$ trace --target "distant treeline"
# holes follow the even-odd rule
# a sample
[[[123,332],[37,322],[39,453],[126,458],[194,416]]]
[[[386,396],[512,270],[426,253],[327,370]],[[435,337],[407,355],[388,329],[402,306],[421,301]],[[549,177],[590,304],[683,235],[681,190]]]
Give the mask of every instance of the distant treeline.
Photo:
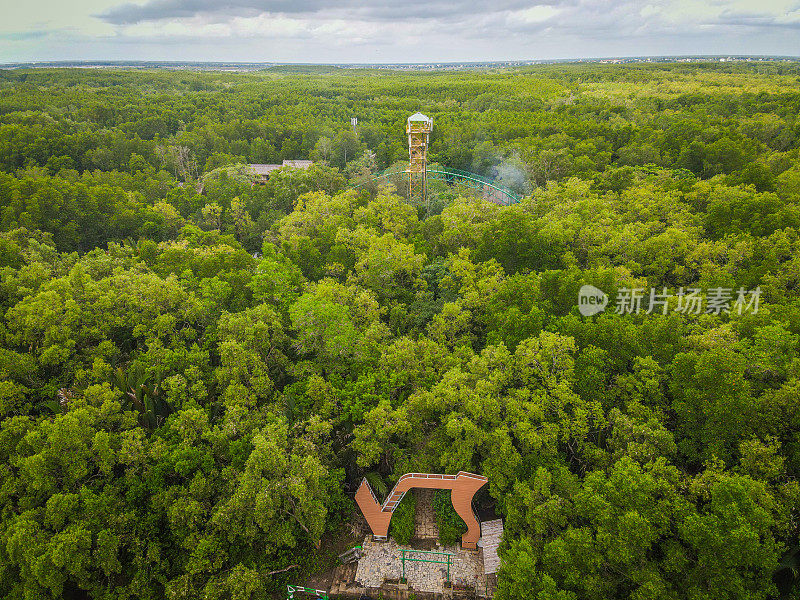
[[[4,598],[248,599],[281,597],[287,585],[334,566],[336,548],[354,539],[352,492],[364,476],[380,495],[404,472],[477,472],[490,478],[476,502],[506,520],[496,600],[765,600],[800,596],[800,66],[790,63],[551,65],[482,71],[399,73],[384,70],[292,73],[279,69],[247,74],[68,69],[0,71],[0,595]],[[442,197],[430,211],[379,185],[348,190],[349,183],[406,159],[404,120],[419,109],[434,118],[430,161],[492,177],[524,194],[522,202],[505,208],[475,197]],[[243,164],[313,158],[309,170],[279,169],[265,185],[253,185]],[[732,301],[718,310],[677,310],[689,289],[729,291]],[[671,294],[662,310],[616,310],[614,299],[633,292]],[[578,290],[590,283],[613,299],[605,312],[587,318],[578,312]],[[413,505],[403,506],[394,535],[406,541],[413,533]],[[446,539],[457,539],[460,524],[437,505]],[[758,308],[736,309],[737,290],[760,293]]]

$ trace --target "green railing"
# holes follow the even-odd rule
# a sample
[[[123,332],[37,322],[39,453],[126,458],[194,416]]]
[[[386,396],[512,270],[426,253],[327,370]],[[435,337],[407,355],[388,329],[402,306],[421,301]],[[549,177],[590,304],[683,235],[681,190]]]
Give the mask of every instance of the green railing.
[[[452,560],[453,554],[445,552],[425,551],[410,550],[406,549],[401,549],[402,579],[406,580],[406,571],[405,567],[406,561],[411,562],[420,562],[440,564],[445,564],[447,567],[446,583],[450,584],[450,568],[452,564]],[[414,554],[443,556],[446,557],[444,560],[440,559],[439,560],[431,558],[407,558],[405,554]]]
[[[505,205],[518,203],[523,196],[507,188],[486,177],[473,173],[460,170],[441,167],[427,170],[428,179],[443,181],[449,185],[460,184],[479,190],[487,191],[487,188],[496,194]],[[379,174],[365,178],[351,185],[354,189],[379,180],[401,175],[406,176],[410,174],[408,170],[387,169]]]
[[[323,590],[318,590],[313,588],[309,588],[301,586],[297,586],[287,585],[287,600],[294,600],[294,592],[300,592],[316,596],[320,600],[330,600],[327,591]]]

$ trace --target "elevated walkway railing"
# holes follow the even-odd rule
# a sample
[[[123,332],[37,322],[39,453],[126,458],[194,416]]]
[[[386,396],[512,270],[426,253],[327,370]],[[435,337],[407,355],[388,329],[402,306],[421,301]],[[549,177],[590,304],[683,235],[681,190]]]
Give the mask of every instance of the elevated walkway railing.
[[[518,203],[522,199],[522,195],[488,178],[478,174],[456,169],[444,168],[426,169],[428,179],[443,181],[449,184],[459,183],[478,190],[490,191],[499,197],[505,205]],[[358,188],[379,180],[402,175],[407,177],[411,172],[407,169],[394,169],[390,168],[376,175],[366,177],[352,184],[351,188]]]

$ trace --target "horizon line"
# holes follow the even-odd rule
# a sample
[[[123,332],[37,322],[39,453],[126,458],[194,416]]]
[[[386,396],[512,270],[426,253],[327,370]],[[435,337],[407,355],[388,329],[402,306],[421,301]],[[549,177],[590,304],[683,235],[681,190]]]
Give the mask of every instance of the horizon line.
[[[771,61],[781,60],[786,61],[800,61],[800,55],[722,53],[717,54],[645,55],[593,56],[545,59],[443,60],[400,62],[319,62],[309,61],[299,62],[231,60],[227,61],[213,60],[165,60],[143,59],[70,59],[48,60],[27,60],[0,62],[0,68],[13,67],[62,65],[177,65],[286,66],[346,67],[464,65],[470,64],[485,65],[507,64],[520,65],[547,64],[570,62],[593,62],[613,60],[644,62],[655,60],[666,61],[685,60],[730,59],[742,61],[767,59]]]

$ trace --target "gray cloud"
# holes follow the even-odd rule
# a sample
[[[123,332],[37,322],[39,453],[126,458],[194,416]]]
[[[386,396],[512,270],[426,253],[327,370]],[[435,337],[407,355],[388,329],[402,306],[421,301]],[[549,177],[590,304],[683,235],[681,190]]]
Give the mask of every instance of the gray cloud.
[[[69,25],[86,27],[74,30],[65,27],[62,16],[52,22],[53,30],[41,31],[51,24],[30,18],[31,30],[0,34],[0,59],[94,58],[314,62],[411,62],[595,57],[630,55],[698,54],[796,54],[800,44],[800,19],[797,12],[800,2],[792,0],[788,4],[751,0],[502,0],[483,2],[476,0],[372,0],[146,0],[140,5],[128,0],[102,0],[108,4],[119,3],[98,16],[85,13]]]
[[[750,13],[726,11],[716,19],[710,22],[710,24],[731,27],[751,28],[764,29],[777,28],[800,29],[800,20],[788,21],[782,20],[774,15],[765,13]]]
[[[321,9],[324,3],[320,0],[305,0],[301,3],[290,0],[243,0],[220,2],[213,0],[153,0],[143,5],[128,3],[111,9],[97,16],[105,21],[117,25],[125,25],[148,21],[177,18],[186,18],[204,14],[223,14],[229,16],[252,16],[265,12],[285,12],[290,13],[311,12]]]
[[[297,15],[330,14],[344,13],[366,20],[453,18],[477,15],[486,12],[495,13],[521,9],[531,6],[530,0],[500,0],[489,5],[478,0],[410,0],[404,3],[388,0],[369,2],[362,0],[153,0],[143,5],[129,3],[117,6],[97,16],[103,20],[114,25],[128,25],[146,21],[204,16],[214,17],[251,16],[266,13],[276,13]],[[573,4],[572,0],[544,0],[537,5],[559,5],[564,6]]]
[[[1,33],[0,34],[0,39],[10,41],[24,41],[37,39],[45,37],[51,32],[43,30],[37,30],[36,31]]]
[[[780,19],[780,15],[726,10],[727,0],[713,0],[707,4],[723,8],[715,17],[704,20],[681,22],[666,19],[660,11],[643,12],[645,4],[638,0],[499,0],[489,3],[479,0],[408,0],[403,3],[391,0],[192,0],[150,0],[144,4],[125,3],[96,16],[107,23],[121,27],[162,21],[195,19],[202,23],[225,23],[237,17],[257,17],[261,15],[284,15],[317,24],[329,19],[383,23],[397,23],[423,21],[429,26],[446,29],[449,34],[459,33],[470,39],[503,36],[558,35],[597,40],[664,35],[685,36],[708,31],[712,28],[792,29],[800,25]],[[518,11],[540,6],[549,6],[559,10],[553,18],[530,19],[520,18]],[[650,0],[653,6],[669,9],[670,0]]]

